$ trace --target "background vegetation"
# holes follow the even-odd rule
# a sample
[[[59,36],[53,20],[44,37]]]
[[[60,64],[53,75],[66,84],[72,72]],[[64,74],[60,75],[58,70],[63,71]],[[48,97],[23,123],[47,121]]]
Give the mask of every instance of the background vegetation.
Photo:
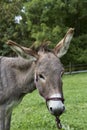
[[[83,73],[85,74],[68,75],[64,75],[63,80],[64,85],[63,87],[64,91],[64,95],[65,101],[66,111],[61,117],[61,122],[63,126],[63,129],[61,130],[87,130],[87,73]],[[29,94],[26,96],[25,97],[19,106],[14,109],[12,119],[11,130],[58,130],[56,126],[55,119],[48,111],[45,104],[44,100],[40,97],[37,91],[32,92],[34,93]]]
[[[10,49],[5,44],[5,42],[9,39],[10,39],[19,43],[25,46],[29,47],[32,43],[36,41],[38,43],[44,40],[49,40],[53,43],[50,46],[52,49],[58,41],[64,36],[68,28],[72,27],[75,28],[75,32],[73,40],[68,53],[62,60],[65,65],[66,65],[70,62],[74,63],[87,63],[87,1],[85,0],[36,0],[0,0],[0,55],[8,55],[12,53]]]

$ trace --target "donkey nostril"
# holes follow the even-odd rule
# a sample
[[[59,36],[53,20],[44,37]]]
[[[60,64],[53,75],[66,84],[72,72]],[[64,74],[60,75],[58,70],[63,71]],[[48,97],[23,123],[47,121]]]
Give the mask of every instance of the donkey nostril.
[[[52,111],[52,107],[50,107],[51,112]]]

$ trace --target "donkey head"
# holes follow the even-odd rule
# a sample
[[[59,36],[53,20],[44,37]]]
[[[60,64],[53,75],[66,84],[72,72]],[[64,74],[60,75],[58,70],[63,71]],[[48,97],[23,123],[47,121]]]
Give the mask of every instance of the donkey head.
[[[60,59],[67,51],[69,47],[70,42],[73,36],[74,29],[72,28],[70,28],[63,39],[59,42],[55,48],[51,51],[50,52],[45,50],[43,46],[40,48],[38,52],[36,52],[33,50],[29,48],[26,48],[14,42],[10,41],[7,42],[7,43],[17,54],[25,58],[32,59],[35,63],[34,77],[34,81],[38,90],[40,94],[46,101],[48,109],[50,112],[52,114],[59,117],[63,112],[65,108],[64,104],[63,100],[64,101],[62,86],[62,76],[64,72],[64,69],[60,61]]]

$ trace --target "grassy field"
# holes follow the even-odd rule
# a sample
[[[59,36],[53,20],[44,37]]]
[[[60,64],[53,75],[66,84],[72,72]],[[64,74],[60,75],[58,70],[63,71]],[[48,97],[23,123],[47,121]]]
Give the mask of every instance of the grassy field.
[[[63,129],[61,130],[87,130],[87,73],[84,73],[82,74],[68,75],[64,75],[63,80],[64,84],[63,87],[65,100],[66,112],[61,116],[61,120],[63,127]],[[25,97],[20,105],[14,109],[12,119],[11,126],[11,130],[58,130],[56,127],[55,118],[49,113],[47,109],[44,101],[39,95],[37,91],[32,92],[34,93],[29,94],[26,96]]]

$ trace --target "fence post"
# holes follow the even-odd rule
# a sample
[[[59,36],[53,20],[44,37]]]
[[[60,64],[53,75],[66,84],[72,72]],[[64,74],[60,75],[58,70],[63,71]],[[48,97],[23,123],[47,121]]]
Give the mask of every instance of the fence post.
[[[70,61],[69,66],[69,72],[71,76],[72,73],[72,65]]]

